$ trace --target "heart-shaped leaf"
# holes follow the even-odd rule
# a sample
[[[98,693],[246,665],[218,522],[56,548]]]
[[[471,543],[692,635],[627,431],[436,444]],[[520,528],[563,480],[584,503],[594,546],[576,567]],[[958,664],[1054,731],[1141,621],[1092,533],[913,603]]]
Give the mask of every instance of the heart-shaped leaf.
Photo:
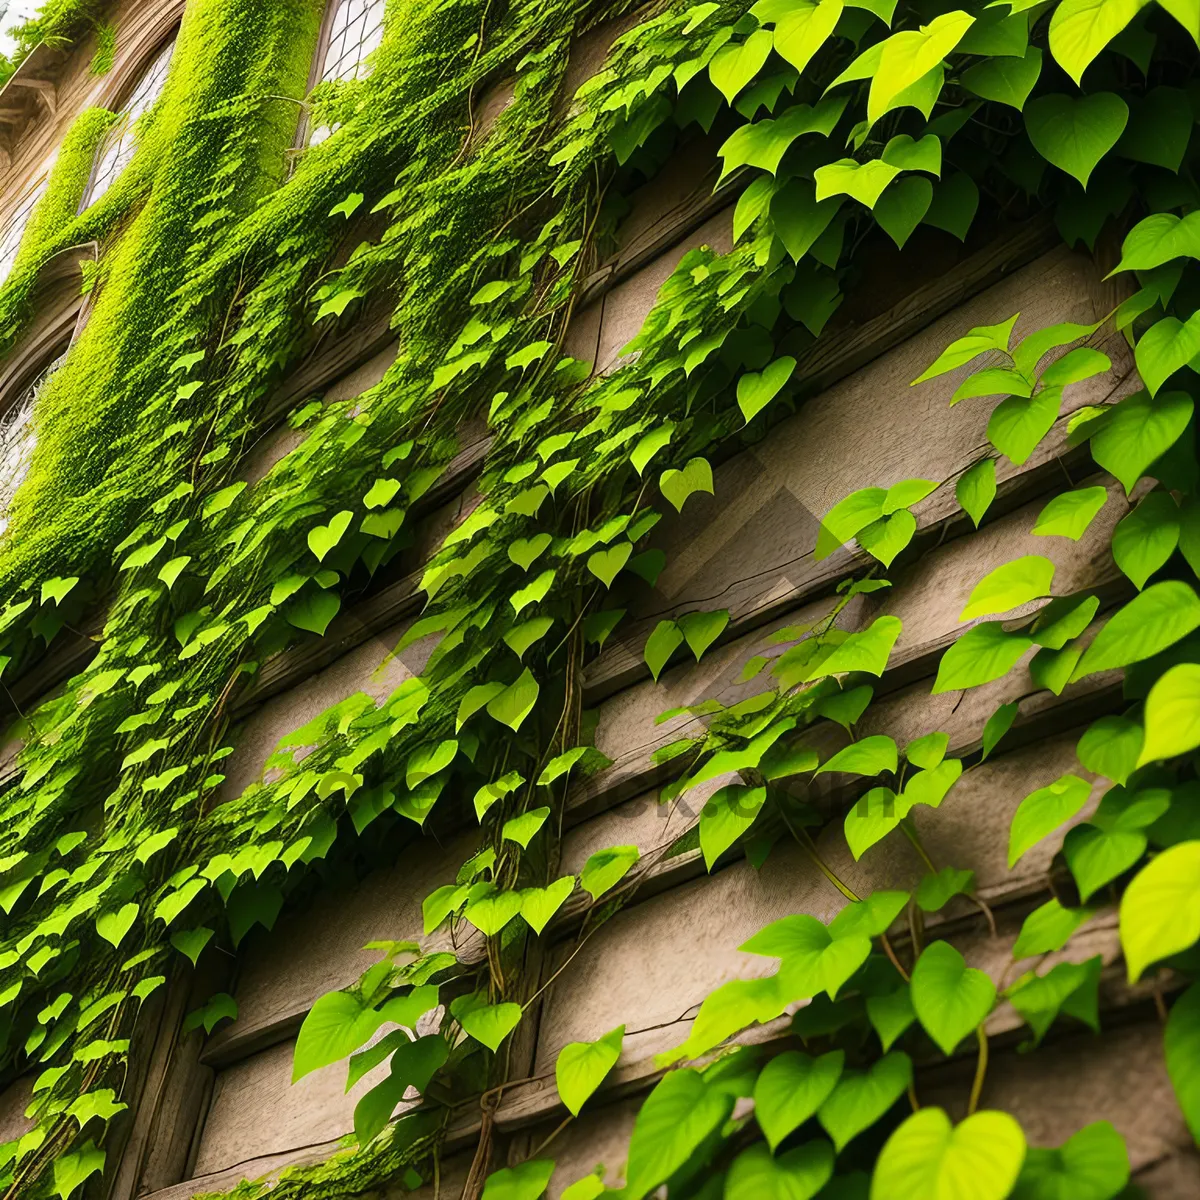
[[[502,828],[502,839],[514,841],[523,848],[527,848],[528,844],[541,828],[550,814],[550,807],[541,807],[509,819]]]
[[[1026,1142],[1019,1124],[1007,1113],[988,1111],[974,1113],[955,1128],[942,1108],[927,1106],[912,1114],[892,1133],[879,1156],[871,1186],[871,1200],[960,1200],[969,1196],[973,1200],[1006,1200],[1014,1187],[1025,1156]]]
[[[685,614],[679,618],[677,624],[698,663],[701,659],[704,653],[720,635],[729,623],[730,617],[728,610],[718,610],[709,612],[696,612]]]
[[[947,942],[937,941],[927,946],[913,968],[911,982],[912,1005],[924,1029],[946,1055],[950,1055],[961,1041],[980,1025],[992,1008],[996,995],[996,986],[985,972],[967,966],[961,954]]]
[[[626,564],[631,556],[633,548],[631,542],[623,541],[603,550],[599,550],[591,554],[587,561],[588,570],[602,582],[606,588],[611,586],[617,575]]]
[[[322,561],[338,544],[348,528],[353,518],[353,511],[343,510],[334,516],[327,525],[318,525],[310,529],[307,538],[308,546],[318,561]]]
[[[738,380],[737,393],[738,404],[748,424],[780,391],[792,376],[797,362],[793,357],[785,356],[774,361],[760,373],[746,373]]]
[[[1078,776],[1068,773],[1053,783],[1037,790],[1024,798],[1018,806],[1011,823],[1008,865],[1010,871],[1025,853],[1050,833],[1079,812],[1091,795],[1091,784]]]
[[[684,633],[676,622],[669,620],[662,620],[656,627],[647,640],[643,656],[656,682],[663,669],[675,651],[684,642]]]
[[[1092,172],[1099,162],[1118,141],[1128,121],[1128,105],[1112,92],[1100,92],[1075,98],[1059,92],[1039,97],[1026,105],[1024,111],[1026,130],[1036,150],[1048,161],[1074,177],[1085,189]]]
[[[505,1168],[490,1175],[485,1184],[482,1200],[538,1200],[544,1193],[555,1166],[552,1159],[533,1159],[510,1168]]]
[[[640,858],[640,852],[637,846],[618,846],[599,851],[590,856],[585,864],[580,878],[581,886],[596,900],[617,884]]]
[[[527,888],[520,891],[521,903],[520,915],[540,935],[558,910],[574,891],[576,881],[574,876],[568,875],[543,888]]]
[[[1055,563],[1042,556],[1024,556],[997,567],[976,584],[959,618],[962,622],[1009,611],[1032,600],[1049,595],[1055,571]]]
[[[308,590],[289,606],[285,614],[287,621],[296,628],[324,636],[329,624],[340,609],[341,603],[340,597],[334,592],[323,590]]]
[[[103,914],[96,919],[96,928],[98,935],[115,947],[119,947],[138,915],[139,907],[136,903],[129,902],[116,911]]]
[[[709,65],[709,76],[713,84],[730,104],[765,64],[772,50],[773,38],[771,32],[759,29],[743,42],[729,42],[718,51]]]
[[[487,703],[487,713],[497,721],[517,731],[531,711],[538,698],[540,687],[527,667],[518,679]]]
[[[697,457],[690,460],[681,470],[669,469],[660,476],[659,484],[662,494],[678,511],[682,511],[683,506],[690,495],[700,490],[713,495],[713,479],[711,467],[706,459]]]
[[[625,1030],[624,1024],[595,1041],[570,1043],[561,1050],[556,1061],[556,1082],[560,1097],[570,1112],[578,1116],[583,1105],[597,1089],[619,1059]]]
[[[726,1177],[724,1193],[725,1200],[811,1200],[833,1176],[834,1151],[827,1141],[816,1140],[795,1148],[777,1157],[763,1144],[754,1145],[741,1152],[732,1164]]]
[[[451,1004],[451,1012],[470,1036],[495,1052],[503,1041],[519,1024],[522,1014],[521,1006],[514,1003],[504,1003],[496,1005],[473,1005],[474,996],[463,997]]]
[[[521,894],[517,891],[503,891],[492,885],[483,885],[480,895],[468,903],[463,915],[465,919],[487,936],[495,936],[514,918],[519,914],[522,904]]]
[[[517,539],[510,543],[508,549],[508,555],[512,562],[527,571],[532,564],[549,546],[552,539],[550,534],[543,532],[532,537]]]
[[[832,1092],[840,1077],[844,1066],[844,1051],[836,1050],[815,1058],[797,1051],[788,1051],[770,1060],[760,1073],[754,1089],[755,1117],[763,1131],[772,1152],[788,1135],[813,1116]]]
[[[906,1054],[895,1050],[877,1061],[866,1071],[844,1071],[835,1089],[818,1109],[818,1120],[833,1139],[835,1147],[839,1152],[857,1135],[875,1124],[905,1092],[912,1081],[912,1062]]]

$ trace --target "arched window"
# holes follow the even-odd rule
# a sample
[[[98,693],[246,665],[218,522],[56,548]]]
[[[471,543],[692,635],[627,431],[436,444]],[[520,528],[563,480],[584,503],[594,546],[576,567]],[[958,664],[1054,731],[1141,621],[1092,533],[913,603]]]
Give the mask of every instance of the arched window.
[[[98,149],[92,175],[81,206],[81,211],[87,208],[104,194],[132,159],[136,145],[136,124],[139,118],[151,108],[163,90],[174,46],[173,38],[158,54],[139,80],[136,87]]]
[[[355,80],[366,76],[370,69],[366,60],[382,41],[385,0],[335,0],[322,59],[319,82]]]
[[[8,510],[14,496],[28,473],[36,440],[32,419],[35,404],[40,391],[66,356],[65,350],[21,391],[13,404],[0,413],[0,534],[4,533],[8,525]]]
[[[22,197],[0,227],[0,284],[6,279],[15,262],[23,235],[38,201],[45,191],[47,182],[44,177]]]

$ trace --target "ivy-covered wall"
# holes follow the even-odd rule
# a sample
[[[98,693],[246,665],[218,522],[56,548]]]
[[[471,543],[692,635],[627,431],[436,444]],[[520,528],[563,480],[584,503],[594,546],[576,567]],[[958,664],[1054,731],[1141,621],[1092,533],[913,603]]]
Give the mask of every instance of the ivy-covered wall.
[[[88,323],[36,406],[37,452],[0,547],[0,683],[34,677],[60,632],[101,611],[104,633],[89,667],[17,718],[18,776],[0,798],[0,1008],[6,1076],[32,1078],[29,1128],[2,1151],[8,1195],[105,1194],[119,1180],[122,1147],[144,1116],[136,1057],[154,1013],[344,878],[476,830],[446,882],[420,897],[420,930],[378,916],[374,966],[310,1006],[294,1046],[296,1080],[349,1058],[350,1081],[391,1064],[355,1107],[351,1142],[331,1159],[286,1173],[274,1192],[316,1197],[442,1185],[443,1163],[464,1198],[718,1197],[1132,1197],[1130,1150],[1112,1122],[1092,1121],[1052,1147],[989,1098],[989,1064],[1023,1022],[1035,1058],[1075,1021],[1111,1037],[1109,1009],[1161,1021],[1167,1068],[1187,1127],[1199,1131],[1200,992],[1191,982],[1200,930],[1198,500],[1193,394],[1200,333],[1194,134],[1200,11],[1190,0],[979,6],[758,0],[758,4],[392,3],[367,77],[305,93],[322,13],[313,1],[189,0],[163,98],[139,124],[136,158],[99,203],[75,215],[106,112],[79,116],[0,297],[0,340],[16,347],[35,308],[37,271],[63,248],[101,243]],[[729,897],[725,922],[680,922],[671,939],[697,962],[726,929],[744,952],[649,1072],[628,1072],[642,1016],[548,1050],[572,967],[624,972],[655,881],[686,862]],[[405,678],[381,699],[359,691],[293,732],[250,787],[225,786],[248,695],[416,569],[422,606],[395,648]],[[637,189],[707,152],[733,209],[731,243],[687,248],[612,371],[572,357]],[[712,586],[733,546],[683,566],[698,505],[714,528],[752,492],[764,461],[783,471],[812,445],[810,474],[840,464],[779,526],[747,524],[756,545],[797,536],[797,554],[754,596]],[[253,484],[245,467],[289,378],[387,311],[399,352],[379,383],[351,400],[304,398],[287,419],[304,439]],[[628,753],[682,825],[653,849],[617,838],[573,858],[570,829],[630,795],[603,782]],[[1057,240],[1097,260],[1038,258],[1011,306],[975,327],[955,306]],[[463,449],[479,425],[476,502],[429,557],[418,552],[432,498],[464,486]],[[591,1175],[586,1131],[622,1085],[635,1094],[622,1159]],[[908,372],[837,390],[835,380],[941,315]],[[980,414],[972,443],[955,445],[951,415],[906,439],[904,416],[928,398]],[[572,47],[614,18],[628,26],[597,72],[580,82]],[[1070,738],[1038,762],[1013,757],[1061,697]],[[184,1023],[193,1030],[237,1029],[238,1003],[218,989]],[[805,882],[748,931],[753,879]],[[65,4],[29,32],[68,39],[102,15]],[[967,851],[981,829],[1004,853],[986,878]],[[510,1098],[554,1081],[522,1125]],[[299,113],[333,136],[298,153]],[[1079,955],[1107,919],[1113,952]],[[900,846],[906,865],[855,872]],[[989,897],[1019,894],[1037,906],[992,910]],[[965,1061],[959,1105],[944,1082]]]

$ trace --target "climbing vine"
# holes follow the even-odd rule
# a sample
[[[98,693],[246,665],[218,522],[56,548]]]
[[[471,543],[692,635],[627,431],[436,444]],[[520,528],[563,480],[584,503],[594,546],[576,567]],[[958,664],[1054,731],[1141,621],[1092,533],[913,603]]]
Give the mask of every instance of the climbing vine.
[[[1096,810],[1062,839],[1063,890],[1025,920],[1013,960],[1062,950],[1102,894],[1117,896],[1130,981],[1164,961],[1186,982],[1200,931],[1195,776],[1199,536],[1192,368],[1200,347],[1193,102],[1200,12],[1192,2],[916,6],[870,2],[653,4],[566,105],[561,94],[572,38],[630,5],[423,3],[391,7],[369,76],[302,94],[317,30],[316,4],[192,0],[162,100],[139,124],[136,158],[100,202],[76,216],[90,158],[112,115],[86,112],[72,129],[0,301],[0,336],[10,347],[28,322],[38,270],[56,253],[92,240],[102,246],[86,330],[38,401],[38,450],[0,555],[0,679],[16,677],[90,610],[107,612],[93,663],[19,722],[21,777],[0,799],[0,999],[7,1066],[34,1074],[33,1129],[1,1153],[10,1194],[71,1194],[105,1169],[108,1124],[124,1110],[129,1045],[144,1006],[193,965],[273,921],[326,867],[355,860],[363,831],[478,823],[480,850],[424,901],[425,935],[449,922],[482,935],[453,953],[379,935],[379,960],[354,987],[319,999],[296,1042],[296,1077],[348,1057],[351,1080],[390,1060],[390,1074],[358,1103],[353,1149],[276,1183],[274,1191],[332,1195],[430,1178],[451,1113],[473,1105],[483,1125],[466,1195],[537,1200],[553,1173],[552,1148],[495,1173],[490,1122],[507,1082],[512,1033],[537,1015],[541,934],[576,891],[585,896],[584,939],[631,897],[636,847],[600,850],[576,877],[559,873],[558,846],[572,781],[604,766],[582,704],[582,675],[665,564],[651,534],[663,513],[714,487],[710,458],[751,443],[805,402],[808,356],[874,256],[927,224],[963,240],[1048,211],[1071,246],[1117,231],[1126,299],[1098,325],[1056,325],[1014,342],[1015,320],[964,333],[916,383],[969,366],[952,403],[991,404],[987,453],[954,479],[909,479],[853,492],[824,514],[816,558],[858,545],[823,619],[754,662],[762,691],[731,708],[704,701],[705,736],[666,748],[664,804],[737,771],[704,805],[693,838],[710,870],[740,847],[760,866],[780,838],[794,841],[845,906],[828,924],[801,913],[767,926],[743,948],[780,963],[774,975],[727,984],[710,996],[637,1117],[622,1196],[639,1200],[664,1183],[672,1197],[849,1196],[1004,1196],[1121,1195],[1130,1170],[1116,1130],[1090,1125],[1060,1149],[1029,1148],[1014,1117],[984,1109],[990,1012],[1005,998],[1041,1039],[1060,1015],[1098,1025],[1099,959],[996,984],[937,933],[938,913],[962,895],[990,919],[969,871],[931,861],[917,823],[1002,741],[1017,713],[1008,703],[979,730],[980,749],[949,757],[950,734],[861,737],[823,762],[803,736],[818,720],[858,726],[904,627],[887,613],[856,628],[851,602],[888,589],[887,570],[921,551],[921,502],[944,488],[977,526],[996,503],[998,462],[1021,466],[1061,428],[1138,501],[1111,536],[1127,596],[1055,594],[1053,560],[1030,554],[980,578],[960,619],[975,622],[941,657],[934,692],[981,687],[1028,661],[1033,686],[1056,693],[1098,671],[1126,668],[1124,708],[1093,723],[1077,747],[1081,767],[1112,782]],[[477,504],[423,567],[424,608],[396,651],[420,666],[381,702],[354,695],[281,743],[262,781],[233,796],[224,787],[235,700],[273,654],[322,638],[340,611],[398,564],[473,420],[489,430]],[[687,252],[616,370],[601,377],[566,352],[568,328],[634,187],[699,134],[718,136],[735,248]],[[289,416],[305,440],[253,484],[241,470],[281,382],[320,338],[334,338],[375,307],[390,311],[400,353],[380,384],[348,403],[306,399]],[[839,821],[854,859],[899,829],[921,864],[909,889],[855,895],[809,832]],[[1012,823],[1009,866],[1083,810],[1091,785],[1071,773],[1023,800]],[[733,629],[728,611],[694,611],[660,623],[643,641],[647,673],[702,655]],[[1128,337],[1144,388],[1116,403],[1070,410],[1070,389],[1113,366],[1088,340],[1104,326]],[[561,1052],[555,1078],[564,1106],[577,1115],[619,1060],[621,1029]],[[952,1056],[967,1041],[978,1059],[965,1122],[920,1103],[919,1063]],[[1165,1032],[1169,1068],[1195,1131],[1196,991],[1173,1001]],[[1106,486],[1072,487],[1045,504],[1032,533],[1079,540],[1111,498]],[[791,1014],[798,1045],[770,1058],[725,1044],[741,1030]],[[861,780],[838,811],[819,811],[796,781],[834,772]],[[237,1011],[223,993],[192,1015],[209,1032]],[[482,98],[502,79],[514,98],[488,128]],[[307,127],[333,133],[302,151],[295,142],[300,107]],[[571,1200],[605,1193],[594,1175],[568,1188]],[[1021,625],[1002,615],[1054,597]],[[425,1103],[391,1120],[409,1086]]]

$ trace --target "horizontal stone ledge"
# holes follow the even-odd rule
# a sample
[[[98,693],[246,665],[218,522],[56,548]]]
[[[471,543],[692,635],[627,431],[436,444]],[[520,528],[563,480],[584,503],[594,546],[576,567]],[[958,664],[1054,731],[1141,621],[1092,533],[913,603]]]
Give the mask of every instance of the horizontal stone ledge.
[[[803,403],[796,414],[779,423],[763,441],[720,464],[714,474],[714,495],[692,497],[681,515],[665,515],[651,539],[666,555],[666,565],[650,593],[638,592],[630,602],[632,620],[586,670],[586,702],[593,703],[649,674],[642,657],[646,639],[658,622],[697,609],[726,608],[731,614],[726,640],[813,596],[829,590],[837,579],[873,561],[860,550],[843,549],[819,564],[812,558],[821,519],[840,499],[862,486],[887,486],[905,477],[953,481],[987,449],[986,427],[992,405],[979,399],[950,407],[950,399],[967,366],[911,390],[910,383],[946,346],[970,326],[1003,320],[1020,310],[1017,334],[1025,334],[1065,317],[1082,322],[1103,317],[1108,296],[1091,261],[1059,250],[977,295],[952,314],[933,320],[916,336]],[[1120,335],[1101,332],[1089,340],[1110,354],[1113,368],[1068,390],[1061,420],[1024,465],[1000,462],[997,479],[1010,504],[1025,498],[1021,477],[1037,473],[1031,490],[1044,490],[1052,476],[1063,477],[1058,461],[1067,451],[1067,417],[1080,406],[1118,399],[1139,387],[1128,348]],[[966,526],[952,488],[944,487],[915,508],[919,531],[929,531],[951,518]]]
[[[1143,1011],[1157,991],[1153,979],[1131,986],[1126,982],[1115,909],[1102,910],[1078,931],[1061,952],[1014,961],[1011,954],[1023,919],[1035,904],[1029,901],[996,910],[998,936],[994,938],[983,928],[939,931],[961,952],[971,966],[985,971],[1002,990],[1027,970],[1037,968],[1041,975],[1063,962],[1081,963],[1099,955],[1102,961],[1099,998],[1102,1028],[1127,1018],[1127,1013]],[[549,1119],[558,1120],[567,1114],[557,1095],[552,1062],[534,1070],[538,1078],[513,1088],[497,1112],[497,1128],[509,1132]],[[627,1096],[645,1094],[664,1073],[651,1059],[628,1064],[619,1061],[596,1096],[602,1105]],[[1032,1034],[1022,1016],[1005,1000],[988,1017],[986,1027],[994,1056],[1016,1053]],[[963,1062],[974,1063],[975,1042],[966,1038],[947,1062],[930,1042],[911,1050],[919,1078],[957,1077]],[[792,1043],[791,1016],[785,1016],[767,1024],[751,1026],[723,1045],[763,1046],[769,1055]],[[1058,1020],[1047,1035],[1046,1045],[1073,1038],[1082,1026],[1070,1020]],[[903,937],[895,943],[900,954],[907,949]],[[1165,985],[1169,991],[1176,987],[1174,979]],[[700,1061],[713,1057],[715,1050]]]
[[[1030,1146],[1057,1147],[1085,1125],[1108,1119],[1125,1138],[1135,1182],[1145,1187],[1149,1200],[1194,1200],[1200,1180],[1200,1159],[1180,1114],[1162,1061],[1160,1028],[1144,1010],[1129,1014],[1133,1019],[1098,1038],[1088,1033],[1058,1037],[1030,1055],[1007,1049],[991,1061],[981,1105],[1011,1112],[1022,1124]],[[557,1136],[548,1152],[558,1165],[545,1200],[558,1200],[570,1184],[603,1164],[608,1187],[621,1187],[630,1138],[642,1098],[639,1094],[588,1109]],[[964,1117],[974,1066],[970,1061],[955,1066],[949,1074],[918,1071],[917,1091],[920,1103],[943,1105],[956,1121]],[[553,1130],[557,1114],[529,1131],[533,1146]],[[814,1136],[824,1136],[814,1123]]]
[[[882,678],[874,685],[877,699],[935,671],[938,658],[955,639],[978,621],[959,623],[958,618],[976,583],[993,568],[1024,554],[1041,554],[1056,562],[1055,595],[1071,595],[1093,590],[1108,605],[1131,594],[1131,586],[1111,559],[1111,531],[1130,508],[1119,484],[1102,475],[1086,482],[1107,484],[1110,499],[1078,543],[1061,537],[1035,537],[1031,531],[1043,500],[1032,502],[985,526],[971,536],[953,539],[929,551],[897,574],[892,587],[851,600],[839,620],[839,627],[851,631],[866,629],[879,615],[899,616],[904,626]],[[771,637],[783,628],[813,624],[831,612],[835,600],[824,597],[785,611],[751,633],[709,650],[701,661],[667,669],[656,684],[648,679],[603,701],[594,740],[612,765],[576,784],[569,799],[569,825],[679,774],[680,762],[655,764],[653,754],[679,740],[704,734],[707,719],[685,712],[657,724],[660,714],[714,699],[729,707],[765,690],[771,663],[784,653],[790,643],[771,644]],[[755,657],[766,658],[767,666],[753,679],[742,681],[743,668]],[[939,699],[936,709],[944,713],[965,694],[957,691]],[[1008,620],[1032,614],[1043,602],[1034,602],[1003,616]],[[1032,687],[1024,665],[1018,677],[1026,691]],[[989,685],[982,695],[995,696],[994,685]]]
[[[732,978],[756,978],[773,972],[775,961],[739,953],[735,947],[770,922],[801,911],[828,923],[847,901],[821,874],[798,845],[781,841],[757,873],[745,860],[621,911],[593,934],[567,966],[573,947],[564,944],[549,960],[547,970],[563,969],[544,1001],[535,1074],[551,1072],[557,1052],[568,1042],[593,1040],[635,1015],[645,1033],[627,1037],[619,1070],[634,1076],[653,1070],[653,1056],[686,1040],[692,1013],[709,993]],[[1012,872],[1006,862],[1009,822],[1023,797],[1071,770],[1088,777],[1074,757],[1075,736],[1069,734],[990,761],[964,774],[936,811],[915,808],[912,818],[934,863],[975,870],[977,894],[995,907],[1025,900],[1045,890],[1049,867],[1066,828],[1087,819],[1106,785],[1094,784],[1092,797],[1075,818],[1030,850]],[[850,854],[840,822],[835,822],[816,838],[819,852],[831,869],[859,896],[889,888],[914,889],[924,870],[911,845],[897,830],[865,852],[857,863]],[[969,918],[974,906],[959,896],[943,911],[946,920]],[[623,964],[619,983],[611,975],[612,963]]]

